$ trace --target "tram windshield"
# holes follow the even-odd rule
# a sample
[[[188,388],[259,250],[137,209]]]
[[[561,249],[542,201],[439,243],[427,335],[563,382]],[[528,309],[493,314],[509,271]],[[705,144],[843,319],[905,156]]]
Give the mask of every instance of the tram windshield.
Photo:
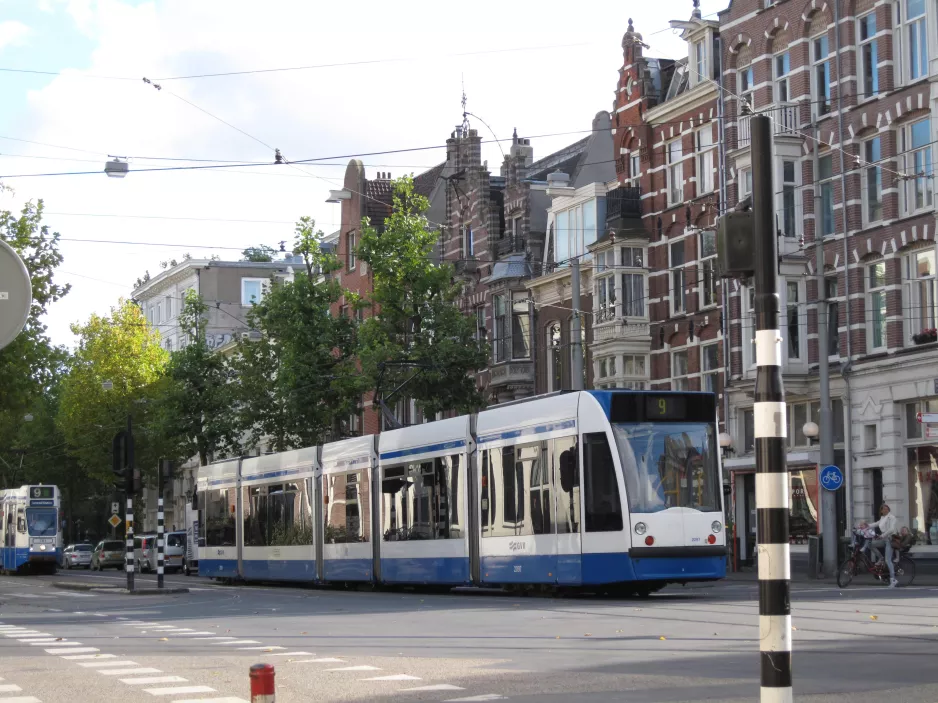
[[[55,536],[57,531],[56,528],[56,508],[27,508],[26,512],[27,516],[28,534],[32,536]]]
[[[630,511],[637,513],[653,513],[676,507],[690,508],[703,512],[721,511],[719,479],[714,425],[706,423],[674,423],[612,424],[624,473]]]

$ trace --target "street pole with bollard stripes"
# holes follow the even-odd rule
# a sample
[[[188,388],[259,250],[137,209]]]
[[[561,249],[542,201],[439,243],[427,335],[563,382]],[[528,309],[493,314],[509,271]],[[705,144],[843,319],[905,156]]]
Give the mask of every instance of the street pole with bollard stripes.
[[[756,506],[757,510],[761,688],[761,703],[789,703],[793,700],[791,658],[792,642],[790,604],[789,488],[786,460],[787,413],[781,370],[781,336],[779,328],[778,251],[772,173],[771,120],[764,116],[752,116],[751,121],[753,192],[752,191],[757,372],[754,399],[754,419],[756,466]]]
[[[131,414],[128,414],[127,418],[125,464],[126,520],[126,561],[125,566],[128,592],[134,590],[135,554],[134,549],[134,521],[133,501],[135,484],[134,479],[134,449]]]
[[[170,474],[169,460],[161,460],[159,467],[159,474],[157,478],[158,486],[157,527],[157,582],[158,588],[164,588],[164,562],[165,546],[164,542],[165,538],[164,515],[164,483]]]

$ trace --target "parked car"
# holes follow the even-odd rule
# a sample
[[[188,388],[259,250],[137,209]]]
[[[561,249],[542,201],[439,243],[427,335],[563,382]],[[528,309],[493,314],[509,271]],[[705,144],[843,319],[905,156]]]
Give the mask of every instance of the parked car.
[[[123,568],[125,564],[125,546],[124,542],[116,540],[103,540],[93,549],[91,560],[91,570],[101,570],[112,567],[119,570]]]
[[[186,551],[187,543],[187,536],[185,531],[177,531],[165,534],[164,559],[164,567],[167,572],[172,571],[183,571],[185,564]]]
[[[90,568],[92,556],[93,548],[92,544],[75,544],[67,546],[63,553],[64,565],[64,569],[79,568]]]
[[[134,537],[134,552],[136,569],[142,573],[149,572],[155,572],[157,563],[157,536],[152,534],[147,534]]]

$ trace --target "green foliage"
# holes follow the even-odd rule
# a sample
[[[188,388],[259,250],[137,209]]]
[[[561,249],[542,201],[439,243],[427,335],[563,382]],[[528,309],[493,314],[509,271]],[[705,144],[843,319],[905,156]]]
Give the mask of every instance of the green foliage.
[[[206,306],[200,296],[190,289],[186,295],[179,316],[179,325],[188,343],[171,355],[165,379],[161,382],[158,402],[159,416],[159,434],[163,441],[163,454],[180,463],[197,454],[201,465],[208,464],[211,456],[226,448],[237,446],[231,410],[231,392],[228,381],[229,375],[225,357],[211,350],[206,344]]]
[[[133,416],[137,468],[155,467],[160,453],[160,438],[152,426],[160,380],[166,369],[169,354],[161,348],[158,333],[149,329],[140,308],[131,301],[121,299],[108,316],[92,315],[85,324],[72,325],[72,332],[79,336],[79,343],[63,383],[61,401],[58,410],[58,422],[71,454],[90,477],[110,481],[111,444],[114,434],[125,426],[128,413]],[[101,384],[110,380],[113,388],[106,391]]]
[[[240,381],[235,386],[237,390],[238,425],[247,436],[247,446],[254,447],[264,436],[275,451],[323,443],[331,435],[337,419],[356,411],[364,387],[356,366],[356,328],[354,320],[330,315],[330,308],[341,299],[343,292],[338,282],[325,275],[338,268],[334,256],[321,250],[322,232],[315,232],[315,221],[305,216],[297,223],[294,253],[303,257],[304,267],[289,280],[272,280],[269,291],[249,312],[247,324],[261,333],[260,340],[239,339],[231,369]]]
[[[412,179],[405,177],[394,182],[393,210],[381,233],[364,220],[358,256],[371,267],[373,274],[372,302],[380,314],[365,321],[360,332],[360,350],[362,370],[375,385],[384,367],[383,390],[397,387],[415,373],[399,364],[414,364],[419,371],[401,392],[414,400],[428,416],[440,411],[472,412],[483,406],[484,400],[471,374],[486,365],[487,357],[485,346],[475,338],[475,322],[458,308],[460,288],[454,281],[451,265],[434,263],[433,250],[438,235],[430,231],[424,214],[429,205],[427,199],[414,192]]]
[[[272,262],[277,252],[274,248],[262,244],[262,245],[246,248],[242,253],[244,261],[255,262]]]

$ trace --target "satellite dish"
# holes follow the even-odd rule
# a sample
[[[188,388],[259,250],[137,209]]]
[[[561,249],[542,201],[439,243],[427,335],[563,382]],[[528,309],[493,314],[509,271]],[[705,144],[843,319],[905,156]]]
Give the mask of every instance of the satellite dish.
[[[30,277],[24,263],[15,251],[7,244],[0,239],[0,349],[4,348],[16,338],[25,326],[29,315],[32,299]]]

